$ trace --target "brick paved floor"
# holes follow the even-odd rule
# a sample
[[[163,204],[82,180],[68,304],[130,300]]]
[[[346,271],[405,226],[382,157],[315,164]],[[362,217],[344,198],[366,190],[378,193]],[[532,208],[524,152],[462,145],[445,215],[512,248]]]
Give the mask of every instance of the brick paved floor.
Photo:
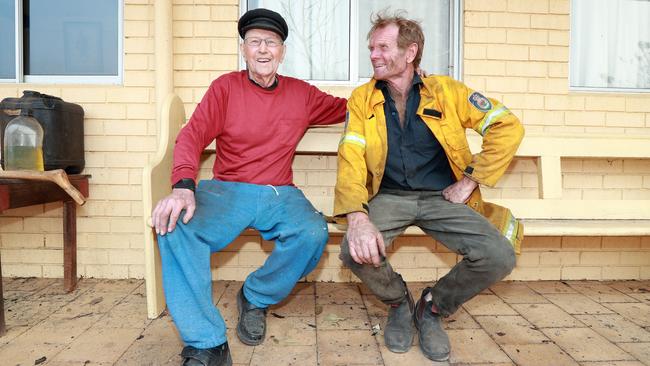
[[[214,297],[226,321],[234,363],[240,365],[467,365],[612,365],[617,366],[650,365],[650,281],[591,282],[587,281],[501,282],[467,303],[452,317],[445,322],[452,344],[450,363],[433,363],[422,356],[417,343],[407,354],[393,354],[384,347],[382,330],[373,336],[371,329],[377,324],[383,328],[387,309],[362,287],[354,283],[328,283],[300,284],[288,299],[269,310],[267,339],[261,346],[249,347],[239,342],[233,330],[237,319],[235,296],[241,282],[215,282]],[[83,279],[74,293],[64,294],[61,279],[14,279],[4,278],[5,302],[8,333],[0,339],[0,365],[179,365],[181,344],[168,314],[153,320],[147,319],[143,280],[105,280]],[[409,283],[413,293],[418,295],[425,284]]]

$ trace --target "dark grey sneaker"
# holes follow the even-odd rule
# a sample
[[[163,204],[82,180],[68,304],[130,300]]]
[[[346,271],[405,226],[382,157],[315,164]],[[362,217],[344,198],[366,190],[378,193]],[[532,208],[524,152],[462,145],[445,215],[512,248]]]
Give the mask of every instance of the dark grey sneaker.
[[[442,316],[431,311],[432,305],[432,301],[425,301],[425,297],[429,292],[431,288],[425,288],[419,300],[415,306],[414,319],[415,326],[418,330],[419,343],[422,351],[426,357],[434,361],[445,361],[449,359],[450,347],[449,337],[443,328],[442,321]]]
[[[413,317],[414,311],[414,302],[409,290],[407,290],[406,297],[401,303],[395,304],[391,304],[388,313],[388,318],[384,332],[384,338],[386,346],[391,352],[400,353],[404,353],[408,351],[412,345],[414,333]]]
[[[183,357],[183,362],[181,366],[232,366],[232,361],[227,341],[222,345],[207,349],[198,349],[191,346],[185,346],[180,355]]]
[[[237,334],[242,343],[252,346],[261,344],[264,340],[266,328],[266,318],[267,308],[259,308],[248,302],[243,293],[243,286],[237,294],[237,303],[239,314],[239,318],[237,326]]]

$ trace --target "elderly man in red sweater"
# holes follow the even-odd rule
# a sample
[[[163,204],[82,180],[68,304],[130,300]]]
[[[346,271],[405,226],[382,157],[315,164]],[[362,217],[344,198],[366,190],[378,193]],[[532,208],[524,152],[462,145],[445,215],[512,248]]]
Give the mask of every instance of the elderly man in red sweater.
[[[298,280],[312,271],[318,263],[328,238],[326,222],[322,216],[293,184],[291,165],[298,142],[310,126],[339,123],[345,119],[346,100],[329,95],[300,80],[278,74],[277,70],[284,57],[288,27],[281,15],[266,9],[255,9],[243,14],[238,23],[239,34],[242,38],[241,49],[248,70],[226,74],[213,81],[188,123],[179,134],[175,145],[172,178],[173,192],[158,203],[152,214],[162,259],[164,291],[170,312],[186,347],[182,350],[183,365],[232,365],[224,320],[212,302],[210,262],[210,254],[222,250],[248,227],[257,229],[265,240],[275,241],[275,247],[265,263],[247,277],[237,296],[239,315],[237,334],[242,343],[256,346],[264,341],[267,306],[281,302],[290,292]],[[200,154],[212,141],[216,141],[216,158],[213,169],[214,179],[201,181],[195,188]]]

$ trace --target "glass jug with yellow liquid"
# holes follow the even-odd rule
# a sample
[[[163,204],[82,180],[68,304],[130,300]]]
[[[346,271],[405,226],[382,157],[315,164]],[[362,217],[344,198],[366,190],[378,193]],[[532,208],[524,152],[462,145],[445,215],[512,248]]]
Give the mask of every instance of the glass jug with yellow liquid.
[[[44,132],[39,122],[34,118],[23,112],[21,115],[11,120],[7,125],[4,132],[3,156],[5,165],[5,170],[27,170],[44,171],[43,154],[42,145]]]

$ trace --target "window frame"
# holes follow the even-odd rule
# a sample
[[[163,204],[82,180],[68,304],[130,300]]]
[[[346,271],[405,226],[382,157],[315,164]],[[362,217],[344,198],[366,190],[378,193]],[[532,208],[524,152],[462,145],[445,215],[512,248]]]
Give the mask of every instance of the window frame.
[[[117,55],[118,59],[117,68],[117,75],[25,75],[23,65],[24,65],[23,18],[23,0],[14,0],[15,10],[15,78],[11,79],[4,79],[0,78],[0,84],[6,84],[13,83],[18,84],[22,83],[29,84],[35,83],[40,84],[96,84],[119,85],[123,83],[123,77],[124,73],[123,66],[124,52],[123,47],[124,25],[124,15],[123,13],[124,5],[122,0],[116,0],[117,4],[118,37]]]
[[[356,86],[368,82],[371,78],[359,78],[359,57],[358,52],[352,51],[367,45],[358,45],[359,33],[359,22],[351,20],[358,18],[359,10],[359,4],[358,0],[349,0],[350,11],[349,66],[348,72],[350,76],[348,80],[328,80],[312,79],[304,80],[314,85],[349,86]],[[450,43],[449,56],[449,76],[457,80],[462,81],[462,57],[463,25],[462,21],[464,0],[450,0],[450,20],[449,39]],[[247,0],[241,0],[239,3],[239,16],[243,15],[248,9]],[[238,49],[239,65],[240,69],[244,70],[246,66],[240,49]],[[236,35],[241,44],[240,36]]]
[[[572,56],[571,48],[575,47],[574,42],[574,26],[573,28],[574,20],[574,16],[576,16],[575,5],[574,0],[570,0],[569,18],[569,58],[567,68],[568,66],[568,90],[571,92],[594,93],[605,94],[605,93],[628,94],[645,94],[650,93],[650,88],[631,88],[609,87],[577,86],[573,85],[576,76],[571,72]]]

